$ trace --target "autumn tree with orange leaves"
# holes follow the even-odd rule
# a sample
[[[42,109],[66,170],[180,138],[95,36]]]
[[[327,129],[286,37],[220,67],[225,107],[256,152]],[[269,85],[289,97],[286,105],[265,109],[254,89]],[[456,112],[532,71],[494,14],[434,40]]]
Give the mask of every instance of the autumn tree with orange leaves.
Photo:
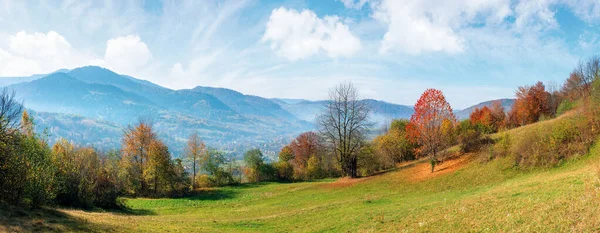
[[[319,135],[314,132],[306,132],[301,134],[289,144],[294,156],[293,163],[295,166],[295,172],[297,177],[303,176],[301,174],[305,173],[309,161],[311,157],[316,157],[318,158],[322,154],[323,150]]]
[[[446,100],[441,90],[433,89],[427,89],[421,96],[414,107],[415,111],[410,120],[410,123],[407,128],[410,138],[420,145],[419,152],[422,154],[429,154],[431,157],[432,173],[434,170],[435,164],[437,160],[437,153],[443,149],[448,143],[448,130],[445,130],[449,124],[447,124],[457,122],[450,105]]]
[[[469,120],[470,123],[483,133],[492,133],[497,132],[500,128],[504,126],[504,123],[506,115],[504,111],[504,107],[500,101],[496,101],[492,104],[491,108],[486,106],[479,108],[475,108],[470,115]]]
[[[523,86],[518,88],[516,95],[517,98],[509,114],[509,122],[511,126],[520,126],[537,122],[542,116],[547,116],[552,115],[553,107],[549,103],[550,93],[546,91],[545,86],[542,82],[538,82],[532,86]]]
[[[470,115],[470,122],[475,125],[480,124],[486,126],[490,126],[492,122],[492,117],[491,110],[486,106],[485,106],[481,108],[475,108],[471,114]]]
[[[150,150],[150,146],[157,138],[156,133],[154,132],[150,123],[141,119],[135,126],[130,126],[125,130],[122,141],[122,146],[121,150],[122,154],[121,164],[126,170],[129,189],[130,188],[129,192],[136,194],[145,193],[147,190],[147,181],[146,177],[147,173]]]

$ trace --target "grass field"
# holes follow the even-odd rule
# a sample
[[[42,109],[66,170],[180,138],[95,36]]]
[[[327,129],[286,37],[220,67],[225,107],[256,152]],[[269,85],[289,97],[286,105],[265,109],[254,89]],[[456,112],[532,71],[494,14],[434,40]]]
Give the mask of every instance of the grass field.
[[[312,232],[316,231],[347,232],[472,232],[562,232],[569,231],[600,232],[600,146],[595,146],[589,154],[551,169],[536,169],[525,171],[513,168],[513,159],[508,157],[482,162],[479,155],[465,155],[442,163],[431,175],[429,164],[424,160],[400,165],[396,170],[361,179],[333,179],[300,183],[262,183],[220,188],[200,191],[192,197],[175,199],[129,199],[125,201],[131,211],[120,213],[59,209],[23,214],[20,222],[10,223],[12,216],[0,218],[6,230],[25,230],[92,231],[227,232],[237,231],[246,232]]]

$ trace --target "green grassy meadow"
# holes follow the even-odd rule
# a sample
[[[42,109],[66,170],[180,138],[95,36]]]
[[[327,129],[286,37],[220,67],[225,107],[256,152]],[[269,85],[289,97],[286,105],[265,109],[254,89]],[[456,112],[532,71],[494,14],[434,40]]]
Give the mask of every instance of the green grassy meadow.
[[[442,163],[431,175],[429,164],[424,160],[399,165],[397,169],[374,176],[358,179],[333,179],[296,183],[264,183],[200,190],[194,196],[175,199],[125,199],[129,211],[119,212],[91,211],[60,209],[56,211],[60,216],[48,220],[48,213],[29,216],[19,223],[9,224],[10,216],[0,218],[7,230],[36,230],[31,222],[41,224],[43,230],[69,231],[158,232],[564,232],[568,231],[585,232],[600,232],[600,147],[596,144],[589,154],[568,161],[555,168],[517,169],[511,156],[502,157],[486,162],[484,154],[470,154]],[[524,127],[507,132],[517,134],[529,128],[542,127],[550,121]]]

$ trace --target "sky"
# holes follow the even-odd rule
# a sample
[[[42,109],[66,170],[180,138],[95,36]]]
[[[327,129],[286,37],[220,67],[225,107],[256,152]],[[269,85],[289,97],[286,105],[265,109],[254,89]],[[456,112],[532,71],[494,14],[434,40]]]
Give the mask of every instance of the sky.
[[[0,0],[0,77],[28,76],[89,65],[102,66],[119,73],[150,81],[172,89],[189,89],[199,85],[230,88],[246,94],[278,98],[326,99],[331,88],[342,82],[354,82],[362,96],[398,104],[413,105],[426,88],[441,89],[454,109],[460,109],[487,100],[513,97],[516,87],[542,81],[549,85],[561,85],[578,62],[600,53],[600,0],[284,0],[218,0],[135,1],[117,0],[90,1],[84,0],[46,1]]]

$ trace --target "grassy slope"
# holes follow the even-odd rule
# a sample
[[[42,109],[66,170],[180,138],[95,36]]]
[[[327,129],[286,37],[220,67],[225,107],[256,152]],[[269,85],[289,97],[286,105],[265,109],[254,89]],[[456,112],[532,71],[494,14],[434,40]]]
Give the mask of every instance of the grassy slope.
[[[204,231],[215,232],[248,231],[302,232],[315,231],[386,231],[435,231],[519,231],[523,232],[600,231],[599,207],[600,199],[598,164],[600,157],[600,146],[596,146],[589,155],[566,163],[557,168],[520,171],[513,168],[513,160],[509,157],[496,159],[490,162],[480,162],[479,155],[470,155],[459,160],[446,161],[435,174],[428,173],[429,165],[424,161],[404,165],[396,171],[358,180],[325,180],[318,182],[294,183],[289,184],[269,183],[206,190],[191,198],[171,199],[131,199],[126,202],[137,214],[104,213],[75,210],[61,210],[86,228],[66,228],[71,230],[88,229],[123,231]],[[515,135],[562,119],[555,119],[507,132]]]

